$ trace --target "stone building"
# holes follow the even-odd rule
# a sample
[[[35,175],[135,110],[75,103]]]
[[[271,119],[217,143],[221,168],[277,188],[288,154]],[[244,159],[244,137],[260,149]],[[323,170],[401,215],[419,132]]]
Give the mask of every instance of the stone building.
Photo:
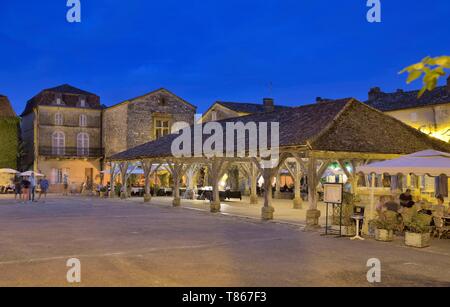
[[[388,93],[382,92],[380,88],[372,88],[369,93],[369,99],[365,103],[387,114],[392,116],[409,125],[427,134],[448,142],[450,141],[450,76],[445,86],[440,86],[431,91],[425,92],[422,97],[418,98],[418,91],[408,91],[398,90],[393,93]]]
[[[172,129],[178,129],[184,126],[193,124],[197,107],[188,102],[165,89],[159,89],[135,98],[129,99],[113,106],[106,108],[103,112],[103,141],[105,152],[105,156],[109,157],[114,154],[154,140],[171,133]]]
[[[92,185],[94,181],[98,179],[102,166],[103,153],[102,144],[102,109],[99,96],[66,84],[56,87],[43,90],[27,102],[26,107],[22,115],[22,137],[24,144],[25,156],[22,162],[24,168],[45,174],[51,182],[50,191],[57,192],[62,190],[64,177],[67,176],[71,189],[79,191],[82,184]]]
[[[216,101],[202,116],[202,122],[216,121],[231,118],[243,116],[251,114],[282,110],[289,107],[283,106],[279,106],[274,104],[274,100],[270,98],[264,98],[262,104],[253,103],[231,102]]]

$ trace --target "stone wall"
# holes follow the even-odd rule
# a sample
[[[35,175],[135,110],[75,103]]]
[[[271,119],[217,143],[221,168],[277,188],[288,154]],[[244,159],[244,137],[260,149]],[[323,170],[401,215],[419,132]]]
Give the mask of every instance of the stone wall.
[[[65,135],[65,143],[66,147],[77,147],[77,135],[82,132],[89,134],[89,148],[102,148],[101,129],[101,111],[99,110],[75,108],[53,107],[39,107],[39,146],[43,146],[52,147],[52,134],[57,131],[62,131]],[[61,113],[63,120],[63,125],[55,125],[55,114]],[[79,119],[82,114],[87,117],[87,126],[82,128],[79,124]]]
[[[106,109],[103,116],[104,130],[103,139],[106,157],[125,150],[148,142],[154,139],[154,120],[157,118],[169,119],[171,125],[181,121],[193,125],[196,108],[192,106],[173,94],[165,90],[159,90],[154,92]]]
[[[242,115],[237,112],[233,111],[223,107],[220,105],[216,104],[202,117],[203,122],[209,122],[213,120],[212,115],[214,111],[216,114],[216,119],[217,121],[230,118],[241,116]]]

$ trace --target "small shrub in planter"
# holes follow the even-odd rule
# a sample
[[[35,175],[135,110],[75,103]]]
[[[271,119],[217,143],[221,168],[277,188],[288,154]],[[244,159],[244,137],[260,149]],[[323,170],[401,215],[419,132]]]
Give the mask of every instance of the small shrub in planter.
[[[388,242],[393,241],[394,230],[397,228],[397,214],[392,211],[386,211],[382,212],[379,212],[377,219],[370,221],[370,226],[375,228],[375,239],[378,241]]]
[[[100,187],[99,196],[100,198],[104,198],[106,193],[107,193],[108,190],[107,187],[102,187],[101,189]]]
[[[431,230],[430,224],[431,222],[432,216],[424,214],[417,213],[412,216],[411,220],[405,223],[406,232],[405,233],[405,245],[413,247],[422,248],[430,246]]]

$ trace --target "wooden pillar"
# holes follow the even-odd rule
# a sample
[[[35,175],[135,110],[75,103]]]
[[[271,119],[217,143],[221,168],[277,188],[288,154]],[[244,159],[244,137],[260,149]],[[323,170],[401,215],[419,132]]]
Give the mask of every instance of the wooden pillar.
[[[220,199],[219,186],[219,182],[222,177],[228,166],[228,162],[227,164],[224,159],[212,158],[208,165],[208,173],[212,182],[213,191],[212,195],[212,199],[210,205],[210,211],[214,213],[220,212],[221,206]]]
[[[113,162],[111,162],[110,167],[110,191],[109,196],[110,198],[114,198],[116,196],[115,193],[115,183],[119,166],[117,163]]]
[[[128,172],[129,166],[130,168],[131,163],[127,162],[121,162],[119,166],[120,170],[122,187],[121,186],[120,197],[121,199],[125,199],[128,197],[127,190],[127,181],[129,176]]]
[[[369,235],[370,229],[369,230],[369,225],[370,221],[376,218],[376,211],[375,196],[376,178],[376,174],[373,173],[371,176],[371,184],[370,197],[370,201],[369,206],[365,208],[364,215],[364,221],[363,225],[362,232],[365,235]]]
[[[187,182],[186,186],[187,186],[186,194],[186,198],[190,199],[194,199],[195,197],[195,183],[194,178],[198,168],[198,166],[194,164],[187,169],[186,174],[186,178]]]
[[[302,168],[300,162],[296,161],[293,168],[288,163],[284,163],[291,176],[293,181],[294,181],[294,191],[293,208],[296,209],[302,209],[303,207],[301,195],[301,184],[302,174],[303,176]]]
[[[153,168],[153,161],[151,160],[142,160],[141,163],[144,172],[145,184],[144,202],[150,202],[151,200],[150,177],[158,170],[159,166],[159,165],[155,168]]]
[[[248,181],[250,189],[250,204],[257,204],[258,202],[257,187],[257,182],[260,172],[258,166],[254,163],[258,163],[251,161],[253,162],[242,164],[241,163],[241,167],[245,174],[248,178],[247,182]]]
[[[272,220],[274,215],[274,208],[272,205],[272,182],[275,175],[275,173],[273,169],[266,168],[261,171],[264,181],[264,205],[262,208],[262,219],[265,220]]]
[[[294,209],[302,209],[302,205],[301,190],[301,183],[302,173],[300,163],[296,162],[295,167],[294,189],[294,196],[293,205]]]
[[[257,186],[257,182],[259,174],[259,172],[258,168],[253,161],[251,164],[250,162],[250,204],[252,204],[254,205],[258,203]]]
[[[345,166],[345,162],[347,162],[343,160],[339,160],[337,161],[339,165],[348,178],[349,183],[350,181],[351,187],[351,192],[353,195],[357,195],[357,191],[358,175],[356,172],[356,168],[357,166],[356,162],[352,160],[351,161],[347,161],[351,164],[352,168],[352,170],[350,173],[348,170]]]
[[[181,205],[180,192],[179,193],[180,187],[180,183],[183,175],[186,170],[187,166],[181,162],[175,161],[177,162],[172,162],[168,161],[168,170],[171,174],[173,179],[173,201],[172,203],[174,207],[178,207]]]
[[[308,168],[307,166],[308,174],[308,198],[309,208],[306,213],[306,221],[307,227],[319,227],[319,219],[321,215],[320,211],[317,207],[318,198],[317,193],[317,186],[319,183],[321,177],[327,168],[330,162],[329,160],[324,160],[318,170],[318,160],[314,157],[310,157],[308,163]]]

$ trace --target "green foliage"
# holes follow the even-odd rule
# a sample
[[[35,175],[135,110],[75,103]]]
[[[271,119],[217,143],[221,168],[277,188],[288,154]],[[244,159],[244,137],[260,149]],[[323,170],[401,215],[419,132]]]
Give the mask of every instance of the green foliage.
[[[424,233],[428,233],[432,230],[430,225],[432,218],[432,216],[424,214],[419,213],[415,213],[411,218],[411,220],[406,222],[405,223],[406,230],[409,232],[422,234]]]
[[[394,212],[390,211],[386,211],[384,212],[379,212],[378,215],[377,219],[372,220],[369,222],[370,226],[375,228],[378,229],[390,230],[394,230],[398,229],[399,221],[398,223],[397,214]]]
[[[400,72],[400,74],[407,72],[408,74],[407,82],[408,84],[418,79],[423,75],[423,86],[418,95],[420,98],[427,90],[432,91],[437,85],[439,78],[446,75],[445,69],[450,69],[450,56],[441,56],[433,58],[429,57],[424,58],[421,62],[415,64],[407,67]]]
[[[10,168],[17,169],[17,165],[19,145],[19,118],[0,118],[0,168]]]
[[[114,189],[115,195],[120,196],[120,194],[122,189],[122,185],[121,183],[117,183],[114,187]]]

